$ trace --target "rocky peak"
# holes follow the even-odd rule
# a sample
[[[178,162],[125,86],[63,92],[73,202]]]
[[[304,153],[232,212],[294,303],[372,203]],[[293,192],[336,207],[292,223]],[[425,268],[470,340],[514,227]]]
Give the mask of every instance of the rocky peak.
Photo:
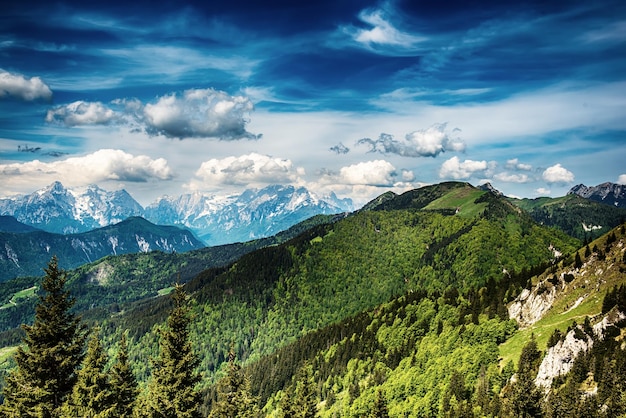
[[[590,200],[620,207],[626,207],[626,185],[624,185],[608,182],[606,182],[595,186],[588,187],[583,184],[579,184],[571,188],[568,194],[574,194]]]

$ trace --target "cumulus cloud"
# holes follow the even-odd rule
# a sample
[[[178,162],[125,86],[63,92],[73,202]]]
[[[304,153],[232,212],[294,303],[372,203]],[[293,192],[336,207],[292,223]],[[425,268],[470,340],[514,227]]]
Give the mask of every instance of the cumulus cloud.
[[[318,173],[319,177],[318,182],[306,184],[307,186],[321,194],[333,192],[342,195],[349,195],[358,207],[390,189],[398,194],[417,187],[414,181],[415,177],[413,171],[402,169],[398,170],[389,162],[382,160],[375,160],[362,162],[347,166],[341,167],[338,171],[322,170]]]
[[[35,178],[40,182],[47,182],[58,180],[69,185],[80,186],[110,180],[132,182],[146,182],[153,179],[160,180],[168,180],[173,178],[173,172],[164,158],[154,159],[144,155],[135,156],[121,150],[111,149],[103,149],[90,154],[79,157],[74,157],[52,162],[44,162],[37,160],[21,163],[4,164],[0,165],[0,177],[10,179],[12,183],[22,183],[30,181]]]
[[[544,188],[539,188],[535,190],[535,194],[539,196],[547,196],[551,194],[551,190]]]
[[[391,186],[397,181],[398,175],[396,168],[390,163],[384,160],[376,160],[372,161],[362,162],[341,168],[338,174],[327,176],[326,181],[350,185]]]
[[[330,151],[331,151],[337,154],[347,154],[351,150],[342,143],[337,144],[337,145],[330,147]]]
[[[210,89],[189,89],[180,94],[173,93],[157,98],[155,102],[145,104],[136,99],[115,99],[108,104],[80,101],[56,107],[48,111],[46,121],[50,123],[58,123],[69,127],[91,125],[104,125],[115,123],[129,125],[135,130],[142,130],[151,135],[161,135],[172,138],[218,138],[222,140],[247,139],[257,139],[261,137],[246,131],[247,116],[253,109],[253,105],[249,98],[242,96],[231,96],[224,92]]]
[[[505,168],[509,170],[526,171],[531,171],[532,169],[532,165],[520,163],[518,159],[514,157],[514,159],[507,160],[507,162],[505,166]]]
[[[363,138],[356,143],[361,144],[365,144],[370,146],[370,152],[379,152],[383,154],[391,153],[408,157],[435,157],[444,152],[449,151],[456,151],[461,152],[465,150],[465,143],[455,134],[458,130],[454,129],[452,133],[447,131],[447,124],[435,124],[426,129],[415,131],[407,134],[403,140],[397,140],[391,134],[382,133],[376,141],[369,138]]]
[[[491,170],[495,169],[495,163],[493,162],[468,160],[460,161],[458,157],[455,156],[444,162],[440,168],[439,173],[439,177],[443,179],[450,178],[457,180],[463,179],[467,179],[478,176],[489,176]]]
[[[181,95],[172,94],[159,98],[155,104],[147,104],[144,109],[145,123],[147,132],[151,134],[158,134],[173,138],[206,137],[213,137],[225,140],[242,139],[240,138],[255,139],[259,137],[245,130],[247,121],[246,115],[253,110],[253,105],[249,98],[242,96],[230,96],[224,92],[211,89],[191,89],[186,91]]]
[[[572,172],[561,166],[561,164],[556,164],[556,165],[549,167],[543,172],[542,176],[543,180],[549,184],[558,183],[570,183],[574,181],[574,175]]]
[[[93,102],[77,101],[69,104],[56,107],[47,111],[46,122],[51,123],[59,123],[69,127],[85,125],[105,125],[117,120],[121,117],[113,110],[100,102]]]
[[[0,70],[0,98],[7,97],[14,97],[24,101],[45,100],[51,100],[52,96],[52,92],[48,86],[38,77],[27,78],[20,74],[14,74],[1,69]]]
[[[617,183],[619,184],[626,185],[626,174],[621,174],[618,178]]]
[[[245,155],[228,157],[221,159],[213,159],[203,162],[195,174],[197,179],[192,180],[188,187],[193,190],[205,190],[217,188],[224,185],[233,185],[242,186],[280,183],[281,184],[298,182],[300,176],[304,174],[304,170],[294,166],[290,160],[277,158],[266,155],[252,153]]]

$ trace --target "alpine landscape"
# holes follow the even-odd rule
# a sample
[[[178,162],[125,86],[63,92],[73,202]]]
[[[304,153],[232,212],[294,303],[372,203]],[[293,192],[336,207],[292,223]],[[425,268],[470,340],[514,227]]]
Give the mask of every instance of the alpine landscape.
[[[238,0],[231,2],[8,1],[0,11],[0,416],[43,418],[126,418],[545,417],[626,418],[626,55],[626,3],[619,1],[432,2],[391,0],[297,2]]]

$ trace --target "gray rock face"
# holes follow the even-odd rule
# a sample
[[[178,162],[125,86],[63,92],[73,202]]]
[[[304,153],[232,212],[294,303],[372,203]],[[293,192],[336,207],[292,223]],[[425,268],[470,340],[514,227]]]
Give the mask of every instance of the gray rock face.
[[[614,206],[621,207],[626,207],[626,185],[623,185],[609,182],[605,182],[596,186],[589,187],[582,184],[577,185],[569,190],[568,194],[575,194],[584,198]]]
[[[566,374],[571,370],[575,359],[581,352],[586,352],[592,347],[594,342],[591,337],[582,331],[582,327],[578,325],[579,332],[572,330],[568,332],[564,340],[560,341],[548,350],[541,363],[535,382],[537,386],[542,387],[547,391],[551,386],[552,382],[557,376]],[[625,313],[614,310],[608,313],[602,320],[593,326],[593,330],[598,338],[603,338],[605,330],[610,326],[626,318]]]

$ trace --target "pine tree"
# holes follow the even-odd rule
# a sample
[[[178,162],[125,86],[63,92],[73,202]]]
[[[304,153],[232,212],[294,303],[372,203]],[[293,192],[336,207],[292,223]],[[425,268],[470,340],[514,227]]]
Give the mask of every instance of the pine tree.
[[[150,416],[168,418],[194,418],[200,416],[199,409],[202,395],[195,389],[201,378],[195,370],[199,364],[199,360],[193,352],[189,336],[189,326],[190,322],[188,302],[188,298],[181,285],[176,284],[172,299],[175,305],[167,320],[167,326],[165,330],[160,330],[160,357],[152,360],[153,371],[148,388],[148,412]]]
[[[46,274],[42,282],[43,295],[39,297],[33,325],[22,325],[25,335],[23,342],[26,348],[19,347],[15,356],[17,366],[7,377],[4,389],[4,403],[1,410],[5,416],[28,417],[55,417],[59,415],[61,407],[72,390],[77,378],[77,369],[83,358],[83,351],[86,338],[86,332],[80,318],[69,312],[75,301],[65,289],[66,273],[58,268],[58,259],[54,256],[44,270]]]
[[[291,387],[286,391],[286,395],[281,402],[281,407],[284,417],[297,418],[314,418],[317,412],[317,404],[314,385],[312,368],[310,364],[305,364],[299,369],[294,377],[294,381]]]
[[[83,417],[104,418],[113,405],[113,394],[105,369],[106,364],[108,360],[98,336],[99,329],[95,329],[89,341],[87,352],[83,362],[82,367],[78,372],[77,381],[69,398],[63,409],[65,417]]]
[[[376,393],[376,397],[374,405],[370,413],[369,418],[389,418],[389,415],[387,406],[387,402],[381,389],[378,389]]]
[[[520,356],[516,380],[512,387],[512,391],[510,397],[510,409],[514,417],[537,417],[541,416],[541,393],[534,383],[534,380],[542,353],[538,350],[535,338],[533,333],[530,341],[523,347]]]
[[[128,418],[132,416],[134,405],[138,395],[138,387],[136,379],[130,367],[128,359],[128,350],[126,333],[123,333],[120,342],[116,362],[111,369],[110,375],[111,389],[113,393],[113,406],[111,412],[112,416],[123,418]]]
[[[250,383],[240,366],[235,361],[235,354],[231,351],[229,354],[228,371],[227,375],[218,384],[218,399],[211,409],[210,418],[254,418],[260,415],[256,398],[251,395],[250,390]]]

